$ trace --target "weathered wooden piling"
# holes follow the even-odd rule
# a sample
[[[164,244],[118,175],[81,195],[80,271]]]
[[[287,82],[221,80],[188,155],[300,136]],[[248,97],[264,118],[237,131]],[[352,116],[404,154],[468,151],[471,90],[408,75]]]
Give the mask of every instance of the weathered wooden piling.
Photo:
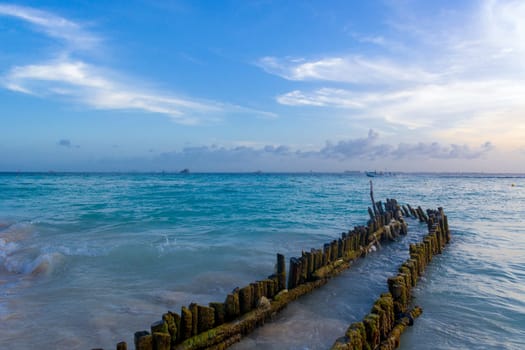
[[[225,321],[225,305],[224,303],[216,302],[210,302],[208,306],[214,310],[214,315],[215,325],[220,325],[224,323]]]
[[[278,287],[276,292],[278,292],[286,288],[286,272],[285,259],[284,255],[278,253],[277,256],[277,271]]]
[[[167,324],[168,332],[170,335],[171,340],[171,344],[176,344],[178,341],[180,337],[180,316],[177,314],[172,312],[168,312],[168,313],[163,314],[162,318],[165,323]]]
[[[416,284],[418,279],[424,272],[425,268],[431,261],[433,256],[441,253],[444,246],[450,239],[446,217],[441,207],[438,211],[427,211],[428,216],[419,208],[413,213],[419,220],[428,222],[428,233],[420,243],[410,244],[409,250],[410,256],[399,268],[398,275],[388,278],[387,282],[389,293],[384,293],[374,304],[370,313],[366,315],[362,322],[355,323],[350,326],[344,336],[336,340],[331,349],[336,350],[356,350],[369,349],[392,350],[397,348],[400,343],[400,337],[406,327],[413,324],[413,320],[421,314],[422,310],[418,307],[410,308],[412,297],[412,289]],[[387,208],[394,204],[387,201]],[[410,207],[410,213],[414,211]]]
[[[213,328],[215,324],[215,311],[213,308],[204,306],[198,305],[198,320],[197,324],[198,328],[197,334],[199,334]]]
[[[181,327],[180,336],[181,340],[184,340],[192,337],[193,329],[193,318],[192,313],[189,309],[184,306],[181,309]]]
[[[250,311],[252,307],[252,290],[251,285],[247,285],[249,286],[244,287],[239,290],[239,296],[240,314],[244,314]]]
[[[189,305],[189,309],[192,315],[192,330],[191,332],[192,336],[196,335],[199,333],[198,330],[198,319],[199,321],[198,313],[199,309],[197,304],[196,303],[192,303]]]
[[[288,289],[296,288],[295,287],[297,284],[298,286],[300,269],[300,264],[298,259],[294,257],[293,256],[290,260],[289,264],[288,285],[287,283]]]
[[[171,348],[171,339],[169,333],[164,333],[156,332],[152,334],[152,338],[153,350],[170,350]]]
[[[434,254],[440,253],[443,245],[450,240],[447,218],[442,209],[425,213],[418,207],[416,211],[408,205],[399,205],[395,199],[387,199],[385,203],[374,200],[371,183],[372,209],[368,208],[370,218],[366,226],[357,226],[320,247],[301,252],[301,256],[289,258],[289,270],[287,275],[284,255],[278,253],[275,272],[265,279],[251,283],[241,288],[236,288],[227,295],[224,302],[211,302],[207,307],[193,303],[188,306],[182,306],[180,315],[170,312],[164,314],[161,320],[151,325],[151,332],[144,331],[135,333],[134,341],[136,349],[144,350],[185,349],[224,349],[255,329],[271,319],[289,303],[323,285],[349,267],[352,261],[369,253],[372,247],[386,240],[394,240],[401,234],[407,234],[407,225],[403,217],[403,213],[428,223],[429,234],[421,243],[410,245],[410,258],[400,266],[398,275],[389,279],[388,283],[389,293],[384,293],[374,304],[370,312],[363,321],[351,325],[343,338],[339,339],[334,345],[341,349],[387,348],[385,342],[390,339],[399,339],[391,332],[399,332],[401,319],[410,313],[411,290]],[[116,349],[125,349],[127,345],[120,343]]]
[[[225,320],[230,321],[240,316],[241,312],[240,309],[239,292],[237,288],[232,292],[233,293],[227,295],[225,303]]]
[[[145,331],[135,332],[134,337],[135,349],[138,350],[152,350],[153,346],[152,339],[152,337],[149,332]]]

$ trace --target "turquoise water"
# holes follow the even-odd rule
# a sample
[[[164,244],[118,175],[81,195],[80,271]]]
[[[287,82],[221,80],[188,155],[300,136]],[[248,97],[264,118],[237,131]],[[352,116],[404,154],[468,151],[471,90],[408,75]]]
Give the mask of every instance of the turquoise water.
[[[194,302],[222,301],[229,290],[272,274],[277,251],[288,257],[300,255],[301,250],[320,246],[352,227],[366,222],[369,199],[368,179],[363,175],[335,174],[174,174],[0,174],[0,349],[87,349],[95,347],[113,348],[118,341],[125,340],[131,345],[134,331],[146,329],[167,310],[179,311],[181,306]],[[433,260],[415,293],[417,303],[423,307],[424,313],[402,338],[402,349],[523,349],[525,343],[525,177],[479,176],[400,175],[374,178],[375,199],[395,198],[402,202],[429,208],[445,207],[454,239],[442,255]],[[327,349],[350,323],[362,318],[378,295],[386,290],[386,280],[407,256],[407,245],[425,233],[425,227],[410,220],[409,235],[395,243],[387,244],[318,291],[292,304],[273,322],[258,330],[233,349]]]

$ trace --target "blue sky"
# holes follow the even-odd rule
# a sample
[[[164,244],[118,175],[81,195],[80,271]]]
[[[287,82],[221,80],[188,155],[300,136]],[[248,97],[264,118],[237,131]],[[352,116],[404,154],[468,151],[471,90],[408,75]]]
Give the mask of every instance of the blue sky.
[[[439,1],[236,1],[48,1],[0,2],[0,171],[177,171],[186,167],[196,171],[332,171],[355,170],[525,172],[525,2],[517,0]]]

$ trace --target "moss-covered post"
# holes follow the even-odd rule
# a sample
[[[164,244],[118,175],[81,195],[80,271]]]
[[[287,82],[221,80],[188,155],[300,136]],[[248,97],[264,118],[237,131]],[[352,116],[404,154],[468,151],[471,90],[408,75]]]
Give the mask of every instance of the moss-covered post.
[[[330,250],[331,246],[329,243],[325,243],[323,246],[323,255],[322,266],[326,266],[329,263],[330,259]]]
[[[238,317],[240,314],[240,306],[238,289],[235,289],[232,293],[227,295],[225,303],[225,320],[227,321],[231,321]]]
[[[177,334],[177,327],[172,313],[170,312],[169,312],[162,315],[162,319],[167,325],[168,331],[170,335],[172,345],[173,344],[175,344],[178,337]]]
[[[199,322],[198,313],[198,305],[195,303],[191,303],[189,306],[189,310],[191,311],[192,315],[192,336],[194,336],[198,334],[198,320]]]
[[[181,329],[180,334],[181,340],[185,340],[190,338],[192,337],[193,323],[193,318],[192,313],[187,307],[183,306],[181,309]]]
[[[153,350],[152,336],[146,331],[138,331],[140,332],[135,332],[134,337],[135,349],[138,350]]]
[[[292,289],[296,287],[299,283],[300,273],[300,262],[297,258],[293,257],[291,259],[290,257],[290,262],[288,284],[288,289]]]
[[[248,312],[252,309],[252,289],[251,285],[247,285],[249,286],[244,287],[239,290],[239,296],[240,314],[244,314]]]
[[[277,293],[282,290],[286,289],[286,272],[285,259],[284,255],[280,254],[277,254],[277,270],[278,284],[278,288]]]
[[[169,334],[165,333],[156,332],[152,334],[153,350],[170,350],[171,346],[171,338]]]
[[[215,326],[215,311],[213,308],[204,306],[198,305],[198,334],[207,331],[211,329]]]
[[[163,319],[152,324],[151,329],[152,340],[153,350],[170,350],[171,342],[171,337],[169,333],[169,327],[167,322]]]
[[[225,304],[220,302],[212,302],[208,304],[214,311],[215,326],[219,326],[225,322]]]

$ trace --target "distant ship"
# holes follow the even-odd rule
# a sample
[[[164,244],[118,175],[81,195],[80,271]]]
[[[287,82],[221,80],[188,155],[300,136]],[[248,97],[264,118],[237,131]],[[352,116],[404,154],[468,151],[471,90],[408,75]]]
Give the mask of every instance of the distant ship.
[[[392,176],[395,174],[392,172],[386,172],[379,171],[381,172],[373,171],[367,171],[365,172],[366,176],[370,177],[385,176]]]
[[[178,173],[182,174],[186,174],[190,173],[190,172],[188,168],[186,168],[182,170]]]

